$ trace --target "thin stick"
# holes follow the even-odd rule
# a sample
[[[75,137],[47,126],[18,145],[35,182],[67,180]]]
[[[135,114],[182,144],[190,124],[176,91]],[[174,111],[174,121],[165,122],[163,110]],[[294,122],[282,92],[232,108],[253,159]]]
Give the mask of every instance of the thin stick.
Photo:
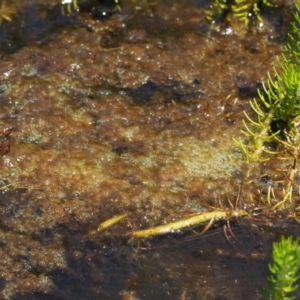
[[[119,222],[129,216],[130,215],[126,213],[109,219],[99,224],[97,230],[92,230],[91,229],[90,234],[96,234],[97,232],[101,232],[110,227],[118,222]]]
[[[238,211],[232,211],[228,216],[228,212],[224,211],[216,211],[204,213],[197,215],[193,216],[189,218],[173,222],[168,224],[162,225],[147,229],[135,231],[132,232],[133,237],[144,238],[153,237],[151,236],[161,235],[174,232],[178,230],[190,227],[204,223],[208,221],[213,222],[212,220],[216,220],[225,219],[232,216],[232,215],[237,216],[245,216],[249,214],[244,210],[240,210]]]

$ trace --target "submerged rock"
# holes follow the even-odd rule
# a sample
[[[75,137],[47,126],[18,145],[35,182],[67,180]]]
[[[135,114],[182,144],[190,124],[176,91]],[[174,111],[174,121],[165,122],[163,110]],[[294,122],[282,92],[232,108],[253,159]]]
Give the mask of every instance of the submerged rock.
[[[267,38],[271,28],[255,37],[255,52],[249,50],[248,41],[234,34],[216,37],[208,31],[204,36],[200,31],[199,24],[203,18],[203,10],[190,1],[160,1],[149,3],[124,1],[122,12],[113,13],[111,18],[98,20],[97,15],[101,10],[92,12],[83,6],[65,16],[54,2],[41,6],[41,1],[31,1],[20,9],[20,19],[5,23],[0,27],[1,69],[0,119],[2,127],[13,126],[10,152],[1,157],[0,238],[1,263],[0,280],[0,296],[9,299],[31,292],[49,293],[60,288],[52,279],[60,272],[72,273],[68,267],[71,258],[89,260],[96,248],[114,250],[121,239],[127,239],[132,229],[149,227],[166,219],[205,209],[204,203],[216,204],[219,195],[236,196],[237,187],[242,180],[243,166],[240,153],[236,153],[232,138],[240,135],[242,109],[247,106],[244,101],[248,90],[253,96],[253,89],[267,77],[267,71],[281,47]],[[116,236],[118,241],[106,241],[107,237],[89,236],[89,232],[97,227],[100,222],[130,212],[130,221],[124,220],[110,231],[112,237]],[[111,299],[101,290],[100,295],[106,299]]]

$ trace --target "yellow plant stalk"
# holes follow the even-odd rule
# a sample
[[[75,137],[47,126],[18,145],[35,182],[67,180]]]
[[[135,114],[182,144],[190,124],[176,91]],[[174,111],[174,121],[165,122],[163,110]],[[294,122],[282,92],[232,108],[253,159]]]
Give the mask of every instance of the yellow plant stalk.
[[[62,0],[61,2],[62,6],[62,10],[61,10],[63,15],[65,15],[66,13],[70,13],[69,14],[73,12],[73,11],[77,11],[79,8],[77,1],[78,0]]]
[[[175,231],[197,225],[213,220],[229,219],[231,217],[247,216],[249,214],[244,210],[234,210],[230,211],[226,210],[222,210],[220,211],[216,210],[216,211],[199,214],[186,219],[179,220],[171,223],[166,224],[143,230],[133,231],[132,236],[139,238],[147,238],[158,235],[161,235],[174,232]]]
[[[13,15],[17,13],[17,10],[15,4],[11,1],[9,1],[3,0],[0,7],[0,25],[4,19],[5,20],[9,22],[13,21],[12,20]]]
[[[90,234],[95,234],[101,232],[117,223],[124,219],[128,217],[130,215],[127,213],[125,214],[119,215],[115,217],[109,219],[99,224],[97,230],[92,230],[91,229]]]

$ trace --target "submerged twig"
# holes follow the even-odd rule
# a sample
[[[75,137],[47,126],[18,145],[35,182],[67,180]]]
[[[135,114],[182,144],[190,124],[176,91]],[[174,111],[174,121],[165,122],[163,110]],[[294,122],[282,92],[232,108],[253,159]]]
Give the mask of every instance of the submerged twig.
[[[99,224],[98,228],[95,230],[90,231],[90,234],[95,234],[101,232],[117,223],[128,217],[129,215],[128,213],[124,213],[126,214],[119,215],[111,218]]]
[[[210,221],[210,226],[213,222],[210,220],[215,220],[228,219],[233,216],[238,217],[246,216],[249,214],[244,210],[236,210],[228,212],[228,211],[223,210],[221,211],[216,211],[199,214],[186,219],[180,220],[170,223],[143,230],[133,231],[132,236],[139,238],[146,238],[158,235],[161,235],[174,232],[178,230],[190,227],[204,223]],[[206,231],[210,228],[205,227]]]

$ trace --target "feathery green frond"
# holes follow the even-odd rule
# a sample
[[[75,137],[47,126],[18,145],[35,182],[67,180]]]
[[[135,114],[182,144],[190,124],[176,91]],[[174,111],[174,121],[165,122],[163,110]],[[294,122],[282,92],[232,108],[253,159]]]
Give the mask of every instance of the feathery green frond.
[[[215,0],[214,4],[210,6],[210,11],[208,12],[207,19],[211,21],[217,18],[225,19],[229,22],[233,17],[243,22],[247,25],[251,19],[255,18],[261,21],[263,20],[260,15],[260,11],[262,7],[273,7],[274,4],[267,0]]]
[[[299,279],[300,257],[299,239],[293,240],[291,236],[287,238],[282,237],[281,242],[273,244],[272,263],[269,264],[269,268],[271,275],[267,277],[269,284],[269,289],[263,291],[265,299],[272,300],[291,300],[296,298],[287,295],[295,291],[299,287],[294,283]]]
[[[300,18],[299,13],[300,9],[297,5],[297,11],[294,16],[296,21],[292,25],[293,31],[290,37],[290,43],[285,47],[285,51],[280,61],[278,58],[279,66],[279,70],[274,68],[274,76],[268,75],[268,79],[266,83],[262,85],[262,90],[258,90],[259,99],[250,100],[250,105],[257,118],[250,118],[246,112],[245,114],[244,125],[245,131],[242,132],[251,140],[247,144],[247,148],[249,152],[247,155],[248,160],[250,156],[254,160],[261,160],[260,156],[266,152],[264,148],[266,143],[274,142],[284,147],[286,147],[283,139],[297,135],[300,130],[300,98],[300,30],[297,28],[300,27]],[[252,141],[253,148],[249,150],[249,144],[250,146]],[[295,141],[291,137],[290,142]],[[240,4],[242,0],[237,0]],[[300,145],[296,144],[299,149]],[[293,132],[291,136],[290,132]]]

